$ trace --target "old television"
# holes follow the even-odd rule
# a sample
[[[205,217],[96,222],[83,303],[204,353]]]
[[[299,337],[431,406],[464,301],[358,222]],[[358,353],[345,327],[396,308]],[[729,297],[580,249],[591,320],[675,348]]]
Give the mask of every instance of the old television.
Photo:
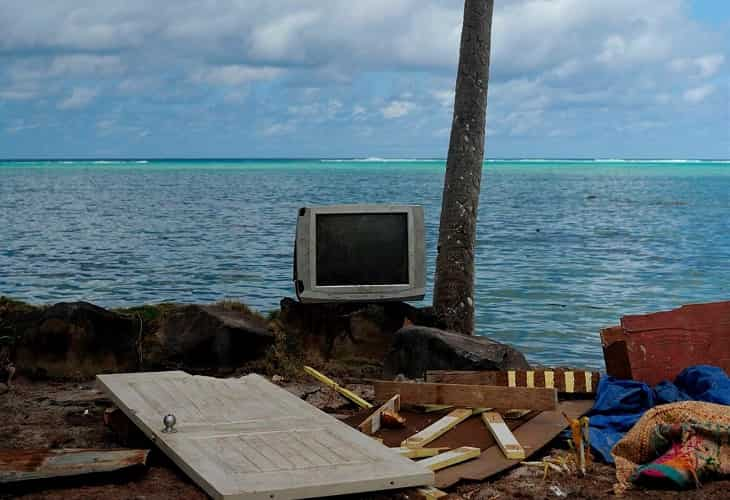
[[[297,297],[303,303],[326,302],[362,302],[408,300],[421,300],[425,295],[424,218],[423,207],[415,205],[360,204],[352,205],[312,206],[301,208],[298,213],[294,259],[294,280]]]

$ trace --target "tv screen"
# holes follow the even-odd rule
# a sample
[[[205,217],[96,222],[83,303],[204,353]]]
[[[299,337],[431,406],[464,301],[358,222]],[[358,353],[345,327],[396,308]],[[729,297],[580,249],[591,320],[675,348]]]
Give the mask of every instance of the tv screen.
[[[316,214],[316,284],[320,286],[355,285],[376,285],[409,283],[408,253],[408,218],[406,213],[347,213],[343,214]]]

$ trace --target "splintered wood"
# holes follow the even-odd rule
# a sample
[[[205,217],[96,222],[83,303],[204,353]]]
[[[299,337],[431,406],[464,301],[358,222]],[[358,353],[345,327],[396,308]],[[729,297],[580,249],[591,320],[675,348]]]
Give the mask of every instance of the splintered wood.
[[[384,412],[389,411],[397,413],[400,409],[400,395],[396,395],[387,401],[361,423],[358,427],[363,433],[370,435],[374,434],[381,428],[381,419]]]
[[[408,438],[401,443],[401,447],[412,448],[422,448],[442,435],[464,420],[472,415],[472,409],[457,409],[428,426],[412,436]]]
[[[149,450],[129,449],[0,449],[0,484],[7,483],[40,479],[47,479],[96,473],[105,473],[134,466],[145,465]]]
[[[590,394],[595,393],[600,377],[600,372],[556,369],[554,370],[517,370],[495,371],[455,371],[439,370],[426,372],[426,381],[434,383],[463,384],[475,384],[510,387],[545,388],[554,388],[563,393]]]
[[[449,404],[474,408],[482,407],[503,408],[518,408],[544,411],[555,409],[557,404],[557,394],[554,388],[503,387],[482,385],[448,384],[378,381],[374,382],[376,400],[384,401],[396,394],[400,394],[402,404]]]
[[[97,377],[101,386],[120,409],[169,457],[204,490],[215,499],[276,500],[319,497],[433,484],[433,473],[419,464],[401,456],[370,437],[328,415],[258,375],[250,375],[237,379],[222,379],[190,375],[180,371],[169,372],[103,375]],[[166,413],[175,415],[177,423],[172,433],[163,432],[163,417]]]
[[[482,418],[485,424],[493,436],[498,445],[507,459],[517,459],[521,460],[525,458],[525,454],[524,450],[499,414],[495,412],[482,413]]]

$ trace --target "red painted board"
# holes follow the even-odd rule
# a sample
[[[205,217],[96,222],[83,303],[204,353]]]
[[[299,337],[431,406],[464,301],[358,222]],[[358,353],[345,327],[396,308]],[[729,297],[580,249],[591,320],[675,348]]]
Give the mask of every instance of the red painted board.
[[[730,374],[730,301],[713,303],[686,305],[674,310],[642,315],[623,316],[621,326],[606,329],[601,333],[608,375],[642,381],[652,385],[665,380],[673,380],[682,369],[697,364],[708,364],[721,367]]]

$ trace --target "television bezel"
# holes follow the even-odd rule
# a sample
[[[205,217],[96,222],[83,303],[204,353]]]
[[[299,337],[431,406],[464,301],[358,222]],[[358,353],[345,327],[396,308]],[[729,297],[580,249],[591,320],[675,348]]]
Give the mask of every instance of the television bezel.
[[[425,236],[423,207],[419,205],[381,204],[354,204],[348,205],[308,206],[300,209],[297,221],[294,265],[294,280],[296,293],[299,300],[304,303],[329,302],[372,302],[410,300],[421,300],[425,295]],[[405,213],[407,217],[408,249],[408,283],[369,285],[317,285],[316,280],[317,271],[316,256],[316,215],[341,214],[380,214]]]

